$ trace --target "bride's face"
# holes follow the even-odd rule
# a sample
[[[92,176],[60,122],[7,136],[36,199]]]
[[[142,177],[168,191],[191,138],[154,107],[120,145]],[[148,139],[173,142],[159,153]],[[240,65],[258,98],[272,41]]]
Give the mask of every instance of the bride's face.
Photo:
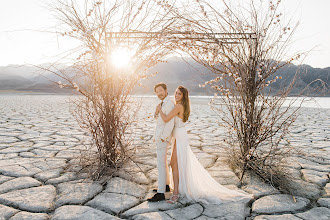
[[[178,103],[182,101],[183,96],[182,92],[178,89],[176,89],[175,96],[175,101]]]

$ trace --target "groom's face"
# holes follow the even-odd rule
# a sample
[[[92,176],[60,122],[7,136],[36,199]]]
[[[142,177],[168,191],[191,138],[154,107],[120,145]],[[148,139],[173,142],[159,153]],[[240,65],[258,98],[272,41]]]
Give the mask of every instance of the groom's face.
[[[167,88],[165,91],[164,88],[162,86],[158,86],[155,90],[156,93],[159,99],[161,100],[165,99],[165,98],[167,95]]]

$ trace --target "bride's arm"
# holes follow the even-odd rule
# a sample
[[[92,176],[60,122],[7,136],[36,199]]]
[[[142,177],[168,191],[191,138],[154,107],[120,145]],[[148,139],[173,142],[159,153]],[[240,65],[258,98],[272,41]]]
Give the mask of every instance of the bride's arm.
[[[178,104],[176,105],[175,105],[174,109],[167,115],[165,115],[161,109],[160,107],[159,109],[159,113],[164,122],[166,123],[172,119],[174,117],[179,114],[182,109],[183,106],[179,104]]]

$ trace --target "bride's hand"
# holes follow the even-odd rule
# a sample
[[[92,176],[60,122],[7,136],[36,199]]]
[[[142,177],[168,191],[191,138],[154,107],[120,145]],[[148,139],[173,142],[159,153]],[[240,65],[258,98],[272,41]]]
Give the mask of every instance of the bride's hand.
[[[155,116],[158,115],[159,111],[160,111],[160,107],[159,109],[160,103],[156,108],[155,112]]]
[[[159,113],[161,109],[161,104],[159,104],[156,109],[156,112]]]

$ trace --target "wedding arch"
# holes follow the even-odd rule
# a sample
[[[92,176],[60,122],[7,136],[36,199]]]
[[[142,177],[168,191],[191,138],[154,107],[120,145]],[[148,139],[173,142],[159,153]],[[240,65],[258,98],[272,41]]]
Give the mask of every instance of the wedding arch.
[[[125,138],[125,134],[135,115],[126,112],[136,112],[137,108],[129,106],[129,94],[140,79],[145,77],[144,71],[160,62],[173,48],[184,51],[196,61],[212,71],[217,77],[199,86],[210,85],[222,100],[224,108],[213,109],[228,113],[221,116],[222,123],[226,126],[232,138],[232,166],[240,171],[242,179],[246,169],[250,168],[267,181],[278,185],[282,181],[280,169],[276,170],[286,152],[281,142],[297,116],[297,111],[289,112],[291,105],[283,110],[282,106],[293,85],[294,80],[273,96],[270,85],[282,77],[277,75],[279,70],[300,57],[302,53],[286,56],[285,52],[292,39],[292,36],[298,25],[291,25],[291,20],[285,21],[279,7],[280,1],[262,1],[250,0],[247,8],[230,6],[226,0],[218,1],[223,3],[221,12],[209,2],[201,0],[186,8],[184,16],[177,12],[171,13],[175,8],[166,1],[143,0],[131,1],[87,1],[81,11],[77,1],[57,1],[53,9],[63,25],[60,35],[78,39],[82,45],[79,55],[71,67],[79,74],[76,78],[70,78],[65,70],[52,71],[68,82],[58,84],[62,87],[73,88],[85,98],[77,102],[77,119],[81,126],[89,130],[97,149],[98,158],[86,162],[95,172],[95,178],[99,178],[109,166],[115,171],[121,168],[129,156],[128,151],[130,141]],[[115,47],[133,42],[138,51],[131,74],[124,74],[109,65],[109,58]],[[79,85],[79,77],[89,79],[88,83]],[[175,23],[177,17],[183,18],[183,24]],[[258,4],[269,4],[264,7],[256,7]]]

